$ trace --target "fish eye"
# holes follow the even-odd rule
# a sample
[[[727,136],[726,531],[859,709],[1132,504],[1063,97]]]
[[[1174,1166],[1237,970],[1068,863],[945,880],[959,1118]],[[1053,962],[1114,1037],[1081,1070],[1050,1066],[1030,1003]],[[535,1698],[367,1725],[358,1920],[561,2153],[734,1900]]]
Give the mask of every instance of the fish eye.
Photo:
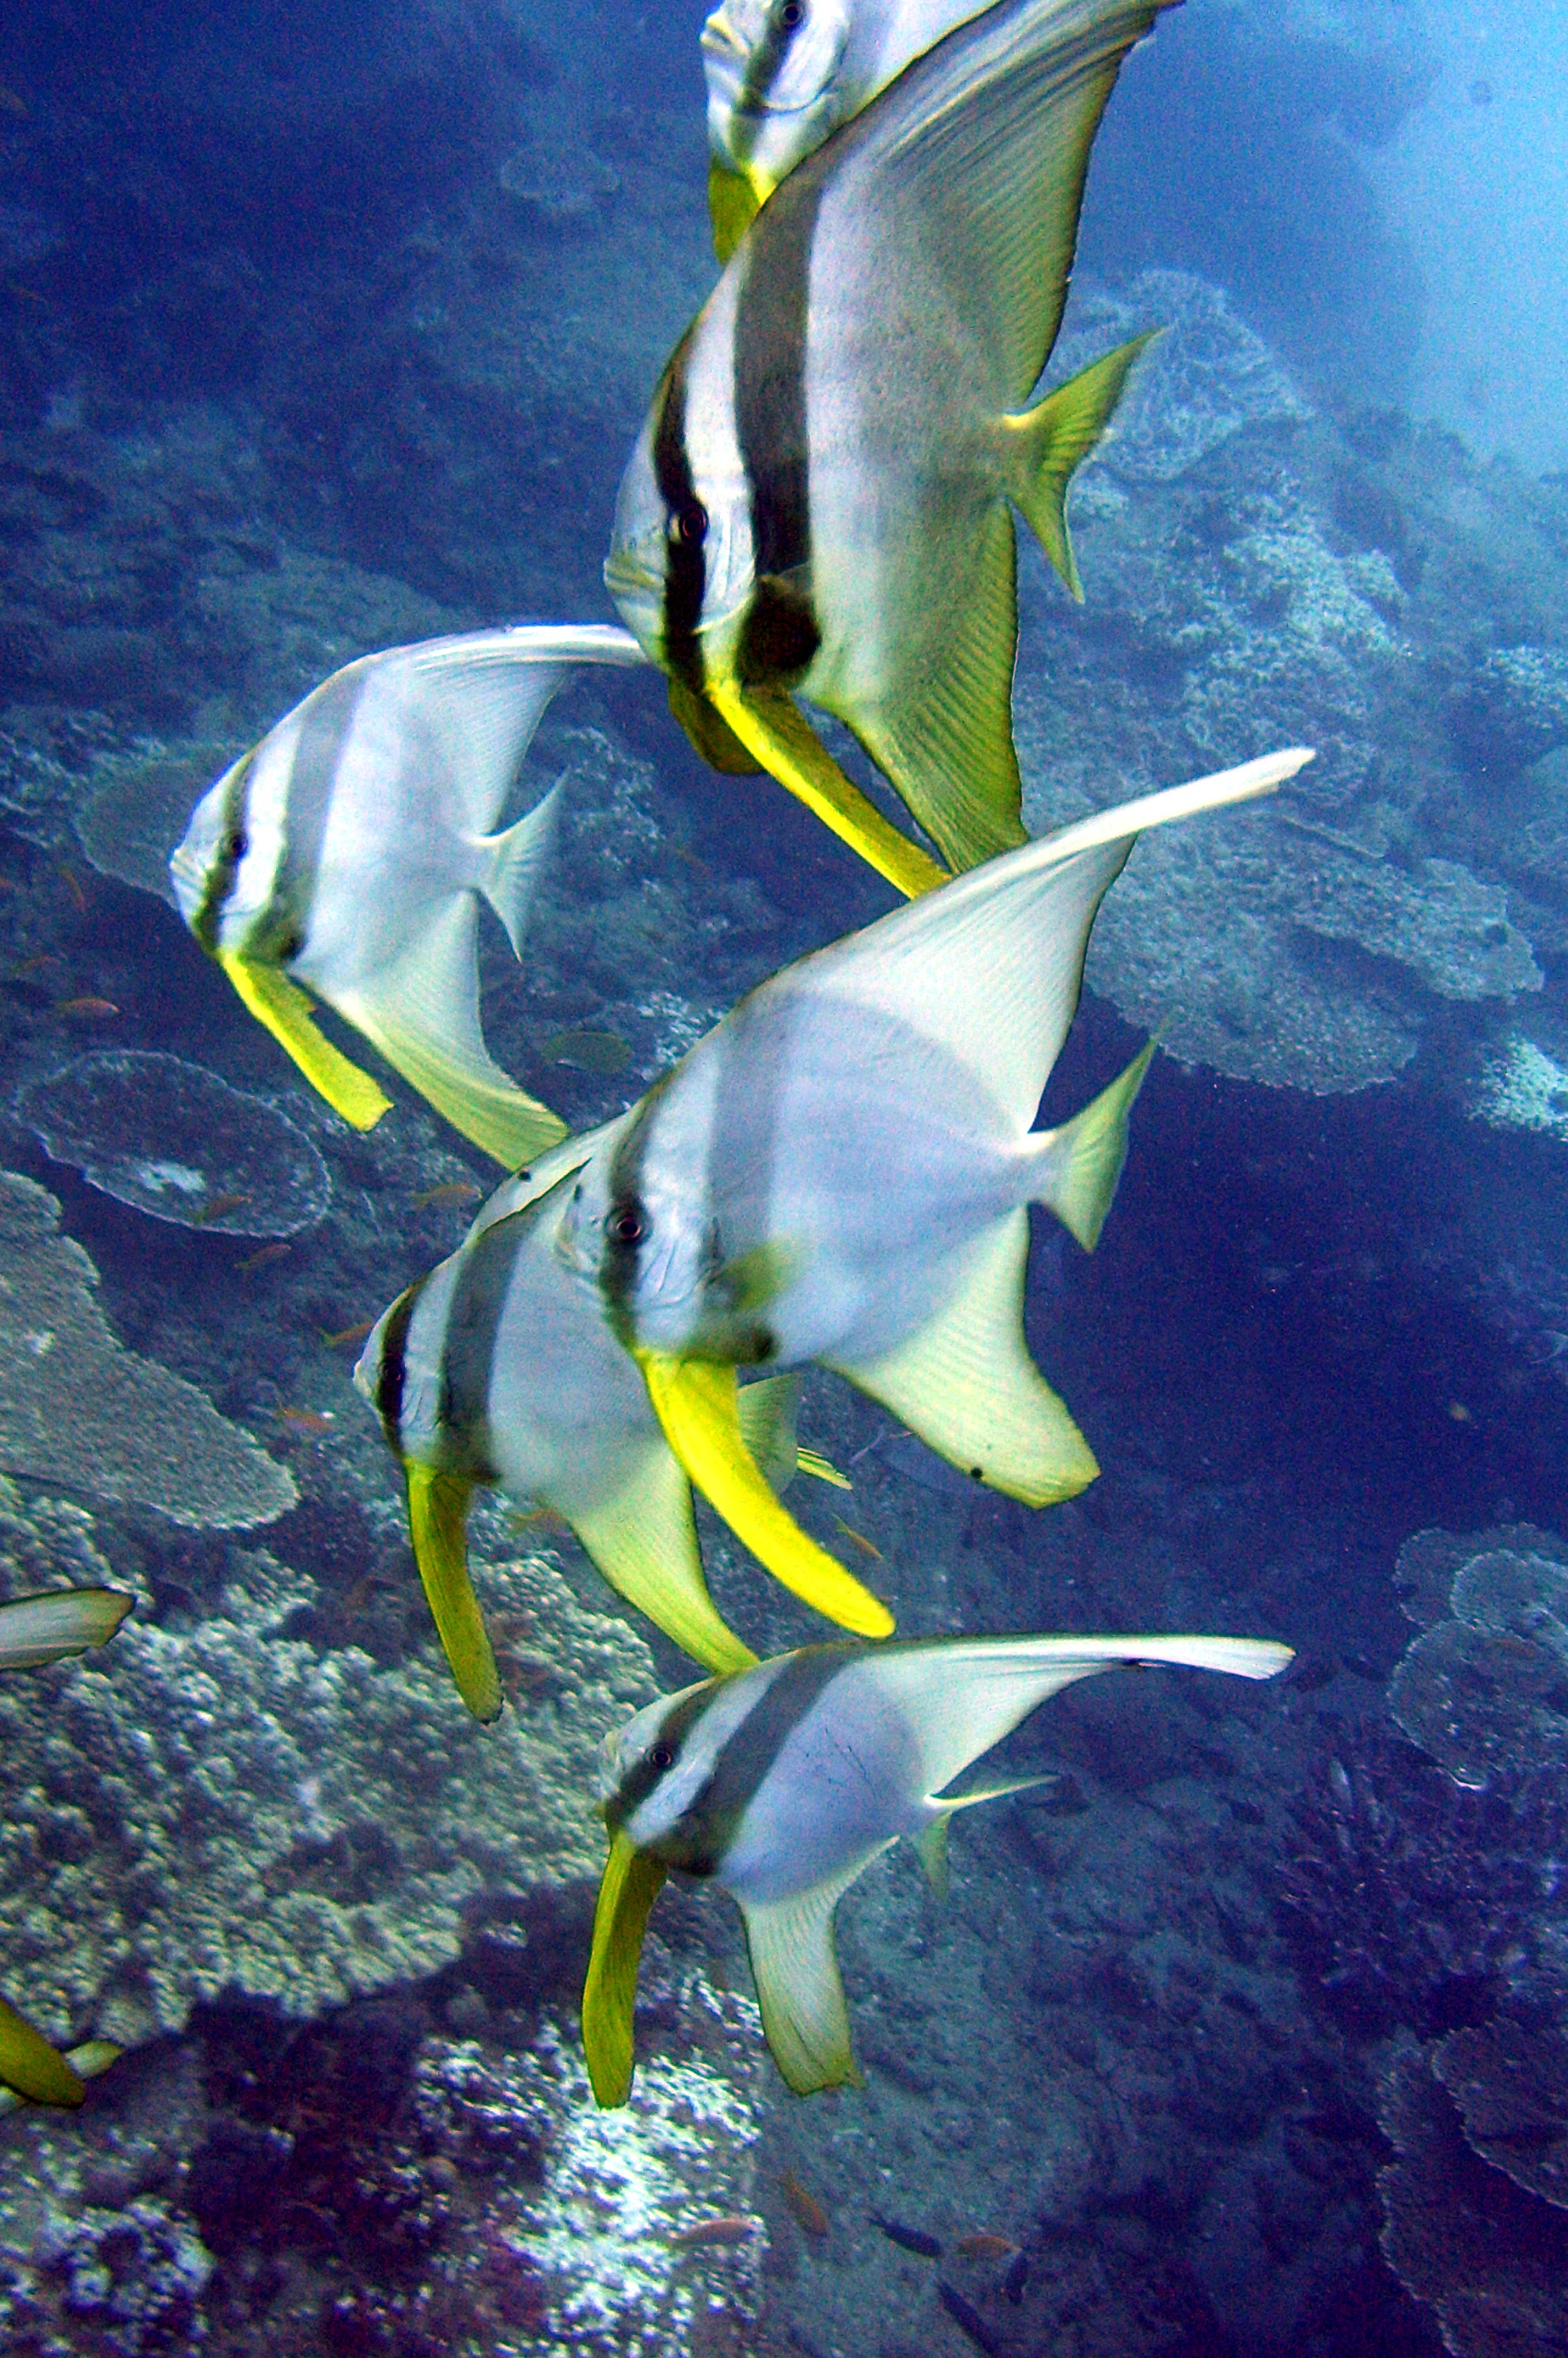
[[[669,536],[673,540],[693,545],[702,542],[707,534],[709,520],[708,512],[701,503],[694,501],[682,506],[669,520]]]
[[[662,1773],[674,1765],[675,1756],[674,1750],[667,1743],[660,1742],[652,1747],[647,1757],[649,1766]]]
[[[804,22],[807,12],[804,0],[784,0],[779,14],[779,22],[784,29],[794,31]]]
[[[249,838],[243,830],[232,830],[226,838],[224,850],[226,858],[236,862],[243,860],[249,850]]]
[[[645,1234],[645,1223],[643,1217],[634,1208],[626,1207],[613,1214],[608,1223],[609,1232],[613,1241],[624,1245],[638,1243]]]

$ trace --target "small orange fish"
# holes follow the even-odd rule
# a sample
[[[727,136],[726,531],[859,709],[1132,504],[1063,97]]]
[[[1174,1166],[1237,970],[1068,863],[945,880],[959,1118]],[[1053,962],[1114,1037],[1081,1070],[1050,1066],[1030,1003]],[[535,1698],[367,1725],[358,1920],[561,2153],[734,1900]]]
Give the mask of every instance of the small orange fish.
[[[235,1274],[247,1275],[272,1265],[290,1255],[290,1245],[281,1241],[275,1241],[263,1246],[257,1250],[234,1265]]]
[[[80,879],[71,868],[62,862],[57,864],[57,871],[75,908],[80,912],[85,912],[89,905],[89,897]]]
[[[205,1226],[244,1206],[251,1199],[244,1192],[216,1195],[206,1206],[190,1224],[197,1227]]]
[[[569,1532],[571,1527],[557,1512],[546,1507],[536,1507],[526,1510],[514,1510],[509,1514],[507,1520],[514,1531],[521,1533],[535,1531]]]
[[[464,1179],[441,1184],[416,1194],[413,1198],[413,1206],[417,1212],[435,1206],[457,1205],[475,1201],[482,1192],[475,1183]]]
[[[330,1349],[345,1348],[364,1340],[372,1331],[376,1322],[374,1318],[367,1318],[335,1332],[321,1331],[321,1340],[324,1346]]]
[[[277,1412],[278,1421],[289,1433],[304,1438],[323,1438],[335,1430],[336,1419],[332,1413],[293,1407],[282,1407]]]
[[[64,963],[58,953],[39,952],[21,960],[13,970],[16,977],[20,977],[39,971],[47,966]]]
[[[72,1022],[92,1022],[117,1018],[122,1011],[117,1004],[100,996],[83,995],[55,1002],[54,1012]]]
[[[7,86],[0,85],[0,113],[20,119],[27,116],[29,111],[26,103],[17,93]]]
[[[7,892],[16,894],[21,893],[25,889],[20,880],[4,871],[0,871],[0,891]]]
[[[780,2190],[784,2204],[802,2231],[816,2242],[825,2239],[830,2231],[830,2216],[822,2204],[793,2172],[785,2172],[780,2179]]]
[[[692,2248],[715,2245],[732,2246],[749,2241],[756,2232],[758,2222],[739,2213],[708,2218],[673,2234],[669,2240],[676,2247]]]
[[[853,1544],[872,1559],[879,1561],[882,1560],[882,1552],[874,1543],[835,1514],[832,1519],[838,1531]]]
[[[954,2248],[965,2257],[979,2259],[1000,2259],[1011,2256],[1020,2247],[1011,2240],[992,2231],[978,2231],[957,2239]]]

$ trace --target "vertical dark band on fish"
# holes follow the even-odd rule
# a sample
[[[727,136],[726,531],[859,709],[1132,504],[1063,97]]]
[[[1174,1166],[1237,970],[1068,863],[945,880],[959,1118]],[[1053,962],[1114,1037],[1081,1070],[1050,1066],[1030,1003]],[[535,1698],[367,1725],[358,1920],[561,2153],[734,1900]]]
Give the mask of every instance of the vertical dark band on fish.
[[[421,1280],[405,1292],[392,1306],[383,1329],[375,1387],[375,1405],[390,1448],[399,1459],[403,1455],[401,1433],[408,1333],[413,1312],[425,1282]]]
[[[748,684],[795,679],[809,666],[822,638],[810,597],[809,450],[806,383],[811,259],[822,189],[821,179],[813,174],[772,212],[773,232],[766,273],[748,271],[738,294],[734,335],[736,431],[750,496],[755,585],[737,654],[738,676]]]
[[[289,766],[287,789],[280,822],[281,851],[269,901],[270,936],[254,944],[255,955],[282,960],[297,954],[308,935],[309,914],[319,876],[339,762],[369,681],[365,669],[358,665],[330,679],[305,702]]]
[[[699,628],[705,601],[707,573],[705,546],[708,518],[697,492],[687,444],[687,380],[691,344],[689,330],[671,360],[661,392],[653,454],[654,477],[667,516],[663,623],[664,657],[667,670],[700,696],[704,679]]]
[[[223,795],[222,812],[216,853],[208,871],[202,898],[190,922],[191,932],[209,954],[215,954],[219,946],[222,920],[248,847],[249,778],[254,757],[254,748],[230,771]]]
[[[486,1485],[501,1479],[490,1445],[489,1409],[499,1330],[518,1254],[536,1219],[538,1206],[529,1206],[483,1229],[464,1249],[449,1296],[439,1357],[438,1427],[456,1455],[456,1469]]]
[[[863,1650],[851,1642],[804,1648],[785,1658],[784,1666],[719,1752],[708,1779],[676,1824],[659,1838],[659,1856],[697,1877],[714,1873],[730,1849],[741,1821],[791,1734],[806,1718],[827,1688]]]

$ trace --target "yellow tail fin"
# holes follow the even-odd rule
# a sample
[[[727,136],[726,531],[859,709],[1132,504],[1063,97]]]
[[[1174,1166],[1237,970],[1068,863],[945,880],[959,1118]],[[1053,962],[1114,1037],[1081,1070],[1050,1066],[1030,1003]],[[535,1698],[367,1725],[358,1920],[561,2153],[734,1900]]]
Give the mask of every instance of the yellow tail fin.
[[[1011,493],[1032,525],[1050,560],[1076,600],[1083,602],[1084,592],[1067,527],[1065,499],[1073,472],[1104,434],[1134,363],[1159,330],[1150,330],[1108,353],[1053,391],[1031,411],[1003,420],[1004,432],[1011,442]]]

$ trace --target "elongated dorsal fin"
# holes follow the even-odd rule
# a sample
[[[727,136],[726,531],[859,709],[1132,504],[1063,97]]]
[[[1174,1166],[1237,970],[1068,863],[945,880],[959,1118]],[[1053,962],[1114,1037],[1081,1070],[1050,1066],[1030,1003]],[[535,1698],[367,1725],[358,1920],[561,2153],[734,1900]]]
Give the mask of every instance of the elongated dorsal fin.
[[[1062,1401],[1042,1378],[1028,1353],[1022,1328],[1023,1287],[1029,1240],[1028,1214],[1021,1208],[983,1234],[964,1253],[957,1287],[939,1314],[914,1336],[876,1359],[853,1363],[837,1358],[825,1362],[888,1409],[934,1451],[977,1481],[1035,1507],[1074,1496],[1094,1479],[1098,1470],[1094,1455]]]
[[[582,2029],[587,2067],[596,2101],[602,2108],[618,2108],[629,2100],[634,2071],[634,2008],[641,1952],[648,1914],[667,1876],[664,1864],[634,1847],[623,1832],[615,1833],[597,1900],[590,1954],[582,2002]]]
[[[15,1598],[0,1606],[0,1671],[41,1667],[102,1645],[112,1638],[135,1601],[131,1595],[101,1586],[49,1591]]]
[[[949,881],[940,893],[891,914],[802,961],[789,975],[787,988],[829,991],[881,1010],[935,1040],[983,1083],[1020,1134],[1029,1129],[1076,1008],[1088,936],[1099,901],[1122,866],[1140,831],[1271,793],[1313,759],[1310,751],[1295,748],[1098,813]]]

